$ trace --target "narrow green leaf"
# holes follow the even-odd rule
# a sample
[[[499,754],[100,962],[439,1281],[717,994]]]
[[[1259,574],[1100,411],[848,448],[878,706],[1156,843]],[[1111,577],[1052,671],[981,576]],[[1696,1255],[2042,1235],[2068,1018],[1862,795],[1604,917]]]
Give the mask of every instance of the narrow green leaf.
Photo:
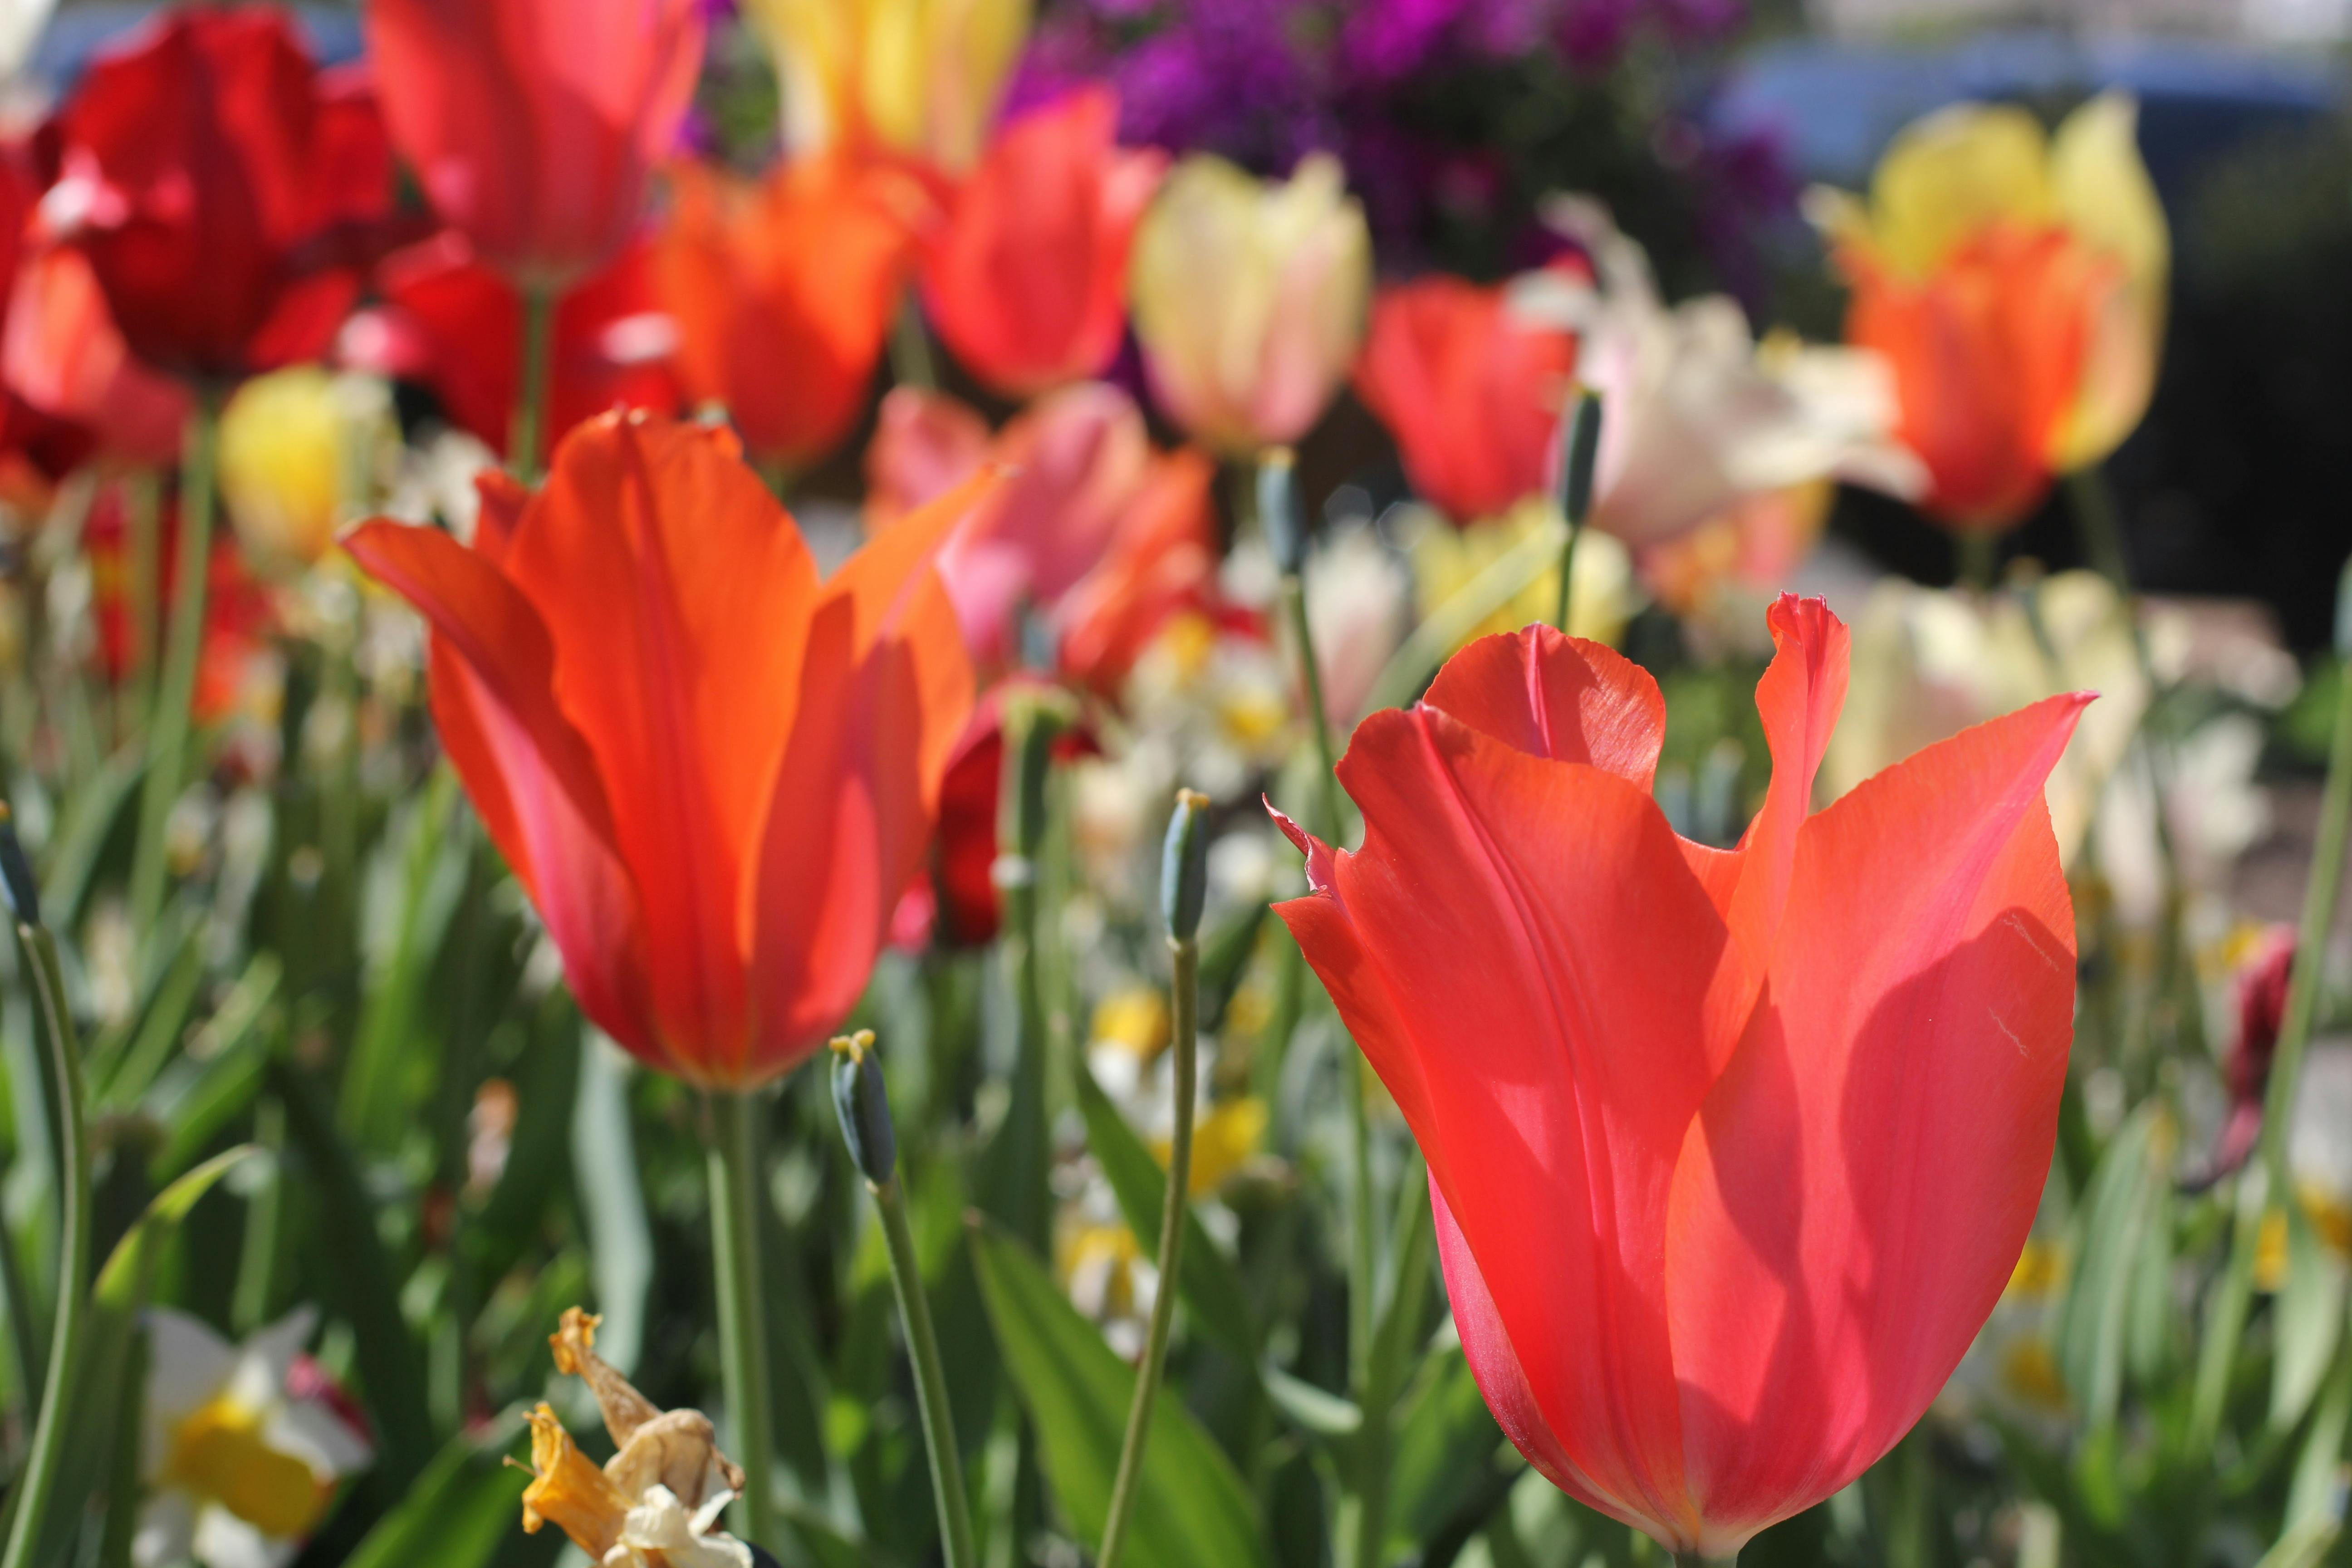
[[[1156,1249],[1166,1186],[1166,1173],[1082,1064],[1076,1070],[1077,1100],[1087,1131],[1088,1143],[1112,1187],[1129,1226],[1149,1254]],[[1185,1215],[1184,1247],[1178,1271],[1180,1294],[1202,1331],[1246,1365],[1255,1366],[1259,1359],[1257,1332],[1240,1275],[1188,1205]]]
[[[483,1436],[462,1434],[443,1447],[412,1484],[400,1502],[380,1520],[343,1563],[346,1568],[481,1568],[520,1528],[520,1499],[531,1475],[503,1461],[521,1431],[520,1412],[509,1410]]]
[[[1068,1524],[1090,1550],[1098,1545],[1107,1518],[1118,1453],[1137,1374],[1104,1342],[1099,1331],[1063,1297],[1045,1268],[1020,1243],[982,1223],[973,1230],[972,1247],[982,1293],[1008,1371],[1037,1431],[1044,1470]],[[1178,1399],[1156,1402],[1129,1549],[1136,1568],[1271,1568],[1272,1559],[1250,1496],[1227,1458]]]
[[[1431,1356],[1398,1412],[1396,1450],[1391,1470],[1390,1516],[1392,1536],[1409,1543],[1425,1541],[1448,1521],[1491,1472],[1495,1454],[1503,1438],[1460,1349],[1451,1348]]]
[[[360,1023],[341,1083],[339,1124],[365,1150],[386,1152],[400,1137],[411,1109],[412,1062],[432,964],[466,882],[467,859],[474,841],[472,833],[448,831],[458,794],[453,772],[446,767],[436,770],[398,831],[387,834],[372,877],[397,882],[382,924],[373,921],[365,942],[367,977]]]
[[[1351,1436],[1362,1427],[1362,1411],[1349,1398],[1328,1392],[1271,1365],[1261,1370],[1263,1383],[1276,1407],[1303,1430],[1314,1436],[1337,1438]]]
[[[2060,1316],[2057,1346],[2061,1369],[2070,1393],[2087,1426],[2095,1429],[2114,1423],[2120,1402],[2136,1266],[2148,1229],[2156,1184],[2167,1179],[2154,1157],[2161,1106],[2151,1102],[2134,1114],[2116,1134],[2100,1162],[2075,1221],[2073,1276]]]
[[[2275,1344],[2269,1422],[2273,1430],[2284,1432],[2297,1425],[2310,1406],[2335,1358],[2346,1311],[2347,1282],[2345,1268],[2324,1247],[2300,1202],[2291,1201],[2284,1205],[2286,1245],[2285,1274],[2274,1300]]]

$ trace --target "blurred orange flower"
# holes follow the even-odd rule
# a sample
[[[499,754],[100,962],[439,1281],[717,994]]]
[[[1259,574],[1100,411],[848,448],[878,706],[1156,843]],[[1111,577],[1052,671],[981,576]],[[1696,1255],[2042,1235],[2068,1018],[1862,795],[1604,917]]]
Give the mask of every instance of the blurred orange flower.
[[[923,279],[927,313],[960,362],[996,392],[1024,398],[1100,373],[1118,353],[1125,324],[1125,279],[1135,226],[1165,170],[1166,155],[1156,150],[1123,150],[1117,144],[1118,101],[1108,89],[1088,88],[1009,123],[953,200],[950,218],[926,257]]]
[[[545,486],[529,494],[497,472],[481,476],[482,513],[471,548],[436,530],[377,520],[347,541],[361,564],[415,605],[431,624],[430,702],[444,745],[493,838],[544,918],[583,1011],[646,1062],[700,1086],[748,1087],[789,1070],[835,1030],[862,991],[900,897],[921,872],[948,762],[972,707],[972,675],[932,560],[989,481],[978,478],[894,524],[824,582],[798,530],[722,429],[631,413],[591,420],[561,444]]]
[[[673,174],[673,208],[656,254],[659,293],[677,325],[678,374],[691,399],[723,405],[755,457],[799,465],[821,457],[845,436],[863,406],[931,200],[920,180],[898,166],[828,156],[788,165],[756,184],[700,165],[681,165]]]

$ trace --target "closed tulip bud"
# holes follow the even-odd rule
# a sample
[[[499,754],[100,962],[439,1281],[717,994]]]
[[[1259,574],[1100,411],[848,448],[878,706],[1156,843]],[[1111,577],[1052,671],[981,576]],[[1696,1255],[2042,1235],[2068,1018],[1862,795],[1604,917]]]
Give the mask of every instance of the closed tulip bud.
[[[885,1082],[870,1029],[832,1039],[831,1090],[836,1113],[854,1163],[870,1184],[878,1187],[893,1179],[896,1162],[895,1132]]]
[[[1572,522],[1581,523],[1591,513],[1602,426],[1602,401],[1591,388],[1579,386],[1573,405],[1560,423],[1559,450],[1559,494],[1563,515]]]
[[[1360,205],[1346,194],[1343,170],[1335,159],[1318,153],[1302,160],[1289,180],[1262,182],[1220,158],[1200,153],[1181,162],[1163,184],[1136,235],[1129,286],[1135,323],[1153,393],[1167,414],[1202,441],[1231,456],[1251,456],[1266,446],[1296,442],[1316,423],[1353,364],[1364,331],[1371,278],[1371,242]]]
[[[5,803],[0,803],[0,892],[5,892],[11,913],[19,923],[30,926],[41,923],[37,881],[33,873],[14,824],[13,814]]]
[[[1212,800],[1203,794],[1188,789],[1179,791],[1164,842],[1161,872],[1160,904],[1171,943],[1189,944],[1196,940],[1205,900],[1209,836],[1205,822]]]
[[[1301,573],[1307,552],[1307,531],[1299,512],[1294,453],[1286,447],[1271,449],[1261,460],[1256,474],[1256,499],[1260,522],[1279,570],[1286,576]]]

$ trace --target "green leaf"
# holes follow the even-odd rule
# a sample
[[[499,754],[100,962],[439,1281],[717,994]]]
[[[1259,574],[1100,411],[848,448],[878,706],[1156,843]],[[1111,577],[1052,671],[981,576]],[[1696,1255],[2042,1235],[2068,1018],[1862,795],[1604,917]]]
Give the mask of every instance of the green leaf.
[[[2273,1547],[2256,1563],[2255,1568],[2317,1568],[2341,1532],[2342,1527],[2339,1521],[2323,1516],[2287,1530]]]
[[[982,1293],[1010,1375],[1037,1430],[1043,1468],[1066,1520],[1089,1550],[1099,1544],[1136,1374],[1060,1292],[1045,1268],[1020,1243],[982,1223],[973,1229],[972,1247]],[[1175,1396],[1155,1403],[1127,1559],[1139,1568],[1271,1568],[1272,1559],[1251,1498],[1227,1458]]]
[[[250,1104],[267,1073],[268,1033],[257,1027],[276,997],[283,969],[274,953],[257,953],[219,1010],[199,1031],[185,1058],[166,1068],[148,1091],[144,1107],[167,1130],[164,1142],[151,1163],[151,1175],[163,1181],[183,1170]]]
[[[1262,1368],[1261,1379],[1275,1405],[1301,1429],[1317,1436],[1348,1438],[1361,1429],[1363,1416],[1359,1406],[1349,1398],[1330,1393],[1276,1367]]]
[[[1166,1173],[1082,1064],[1075,1071],[1079,1107],[1087,1130],[1088,1143],[1112,1187],[1129,1226],[1148,1250],[1155,1253],[1166,1194]],[[1179,1266],[1179,1293],[1202,1331],[1246,1365],[1255,1366],[1258,1358],[1258,1339],[1245,1289],[1231,1260],[1217,1247],[1189,1205],[1185,1212],[1184,1248]]]
[[[1226,1011],[1241,984],[1271,907],[1261,901],[1224,922],[1203,942],[1198,975],[1199,1026],[1202,1036],[1213,1036],[1222,1027]]]
[[[389,1152],[406,1127],[415,1074],[411,1070],[433,962],[466,883],[467,859],[475,835],[448,830],[458,795],[454,772],[444,766],[435,771],[423,794],[405,814],[403,830],[386,834],[373,874],[387,883],[397,874],[397,894],[365,942],[367,978],[361,1018],[341,1083],[340,1123],[361,1147],[373,1152]]]
[[[2275,1348],[2269,1421],[2274,1430],[2284,1431],[2297,1424],[2309,1407],[2335,1356],[2344,1318],[2347,1291],[2346,1270],[2321,1244],[2301,1203],[2291,1199],[2284,1205],[2286,1245],[2285,1274],[2274,1300]]]
[[[54,838],[41,892],[43,913],[54,930],[79,930],[86,900],[100,857],[144,774],[143,749],[135,741],[113,753],[68,800],[65,818]]]
[[[653,1247],[627,1102],[630,1058],[600,1031],[588,1031],[581,1042],[582,1061],[571,1130],[573,1179],[588,1232],[596,1307],[601,1318],[597,1349],[604,1360],[626,1375],[635,1372],[643,1342],[647,1291],[653,1273]]]
[[[460,1435],[443,1447],[407,1490],[401,1501],[377,1522],[344,1562],[344,1568],[481,1568],[520,1528],[520,1502],[531,1474],[503,1462],[521,1429],[520,1412],[509,1410],[484,1436]]]
[[[2135,1113],[2116,1134],[2098,1165],[2076,1219],[2074,1275],[2059,1319],[2056,1350],[2066,1385],[2089,1428],[2112,1426],[2119,1410],[2135,1277],[2156,1206],[2156,1188],[2167,1179],[2156,1156],[2161,1106],[2152,1102]]]
[[[1431,1356],[1398,1413],[1396,1447],[1391,1471],[1391,1530],[1405,1544],[1425,1541],[1450,1519],[1491,1471],[1494,1456],[1503,1438],[1462,1352],[1456,1347]]]

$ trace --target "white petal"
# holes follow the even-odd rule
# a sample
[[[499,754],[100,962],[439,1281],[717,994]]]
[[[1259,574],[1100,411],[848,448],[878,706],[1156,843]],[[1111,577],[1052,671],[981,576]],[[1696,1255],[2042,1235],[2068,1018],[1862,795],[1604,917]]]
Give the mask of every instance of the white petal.
[[[306,1400],[283,1403],[273,1410],[261,1436],[270,1448],[301,1458],[323,1478],[340,1478],[364,1468],[374,1459],[373,1447],[324,1402]]]
[[[317,1323],[317,1310],[305,1304],[275,1323],[254,1332],[242,1345],[231,1391],[239,1401],[255,1409],[264,1409],[280,1400],[292,1363],[309,1342]]]
[[[300,1542],[269,1537],[224,1508],[208,1504],[197,1513],[193,1556],[205,1568],[284,1568],[297,1552]]]
[[[188,1560],[194,1545],[194,1504],[187,1494],[173,1489],[153,1493],[142,1507],[131,1545],[133,1568],[173,1568]]]
[[[142,1315],[148,1339],[148,1378],[142,1426],[142,1473],[151,1477],[159,1471],[168,1449],[172,1427],[216,1395],[236,1370],[237,1353],[234,1346],[198,1319],[169,1308],[153,1307]]]

